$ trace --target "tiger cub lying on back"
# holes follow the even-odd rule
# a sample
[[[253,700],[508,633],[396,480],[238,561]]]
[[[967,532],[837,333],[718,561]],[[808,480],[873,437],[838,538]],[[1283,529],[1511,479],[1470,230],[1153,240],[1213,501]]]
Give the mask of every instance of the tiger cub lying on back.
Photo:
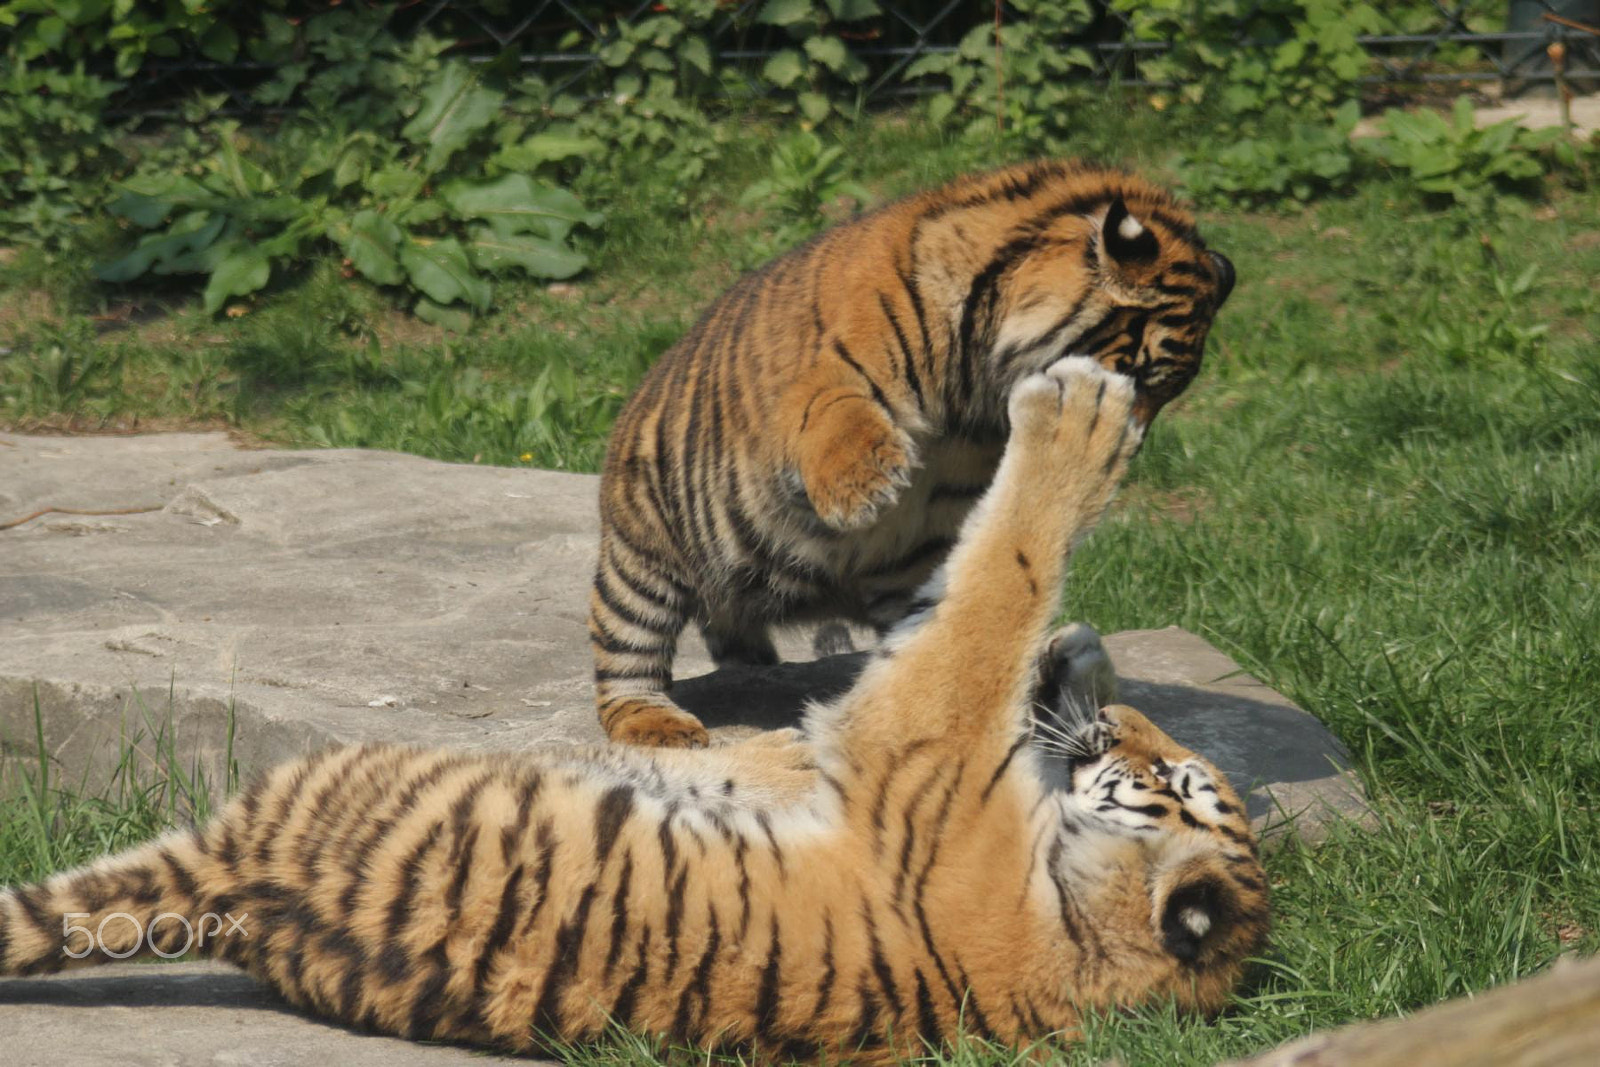
[[[793,729],[702,752],[627,748],[489,756],[375,746],[335,749],[277,768],[228,805],[211,824],[0,895],[0,975],[34,974],[149,949],[175,955],[205,913],[238,916],[244,932],[203,939],[200,950],[241,964],[297,1005],[358,1026],[419,1039],[465,1040],[524,1050],[600,1035],[610,1023],[705,1046],[754,1044],[761,1055],[915,1054],[961,1030],[1012,1044],[1076,1028],[1082,1011],[1163,998],[1204,1013],[1221,1007],[1267,930],[1266,888],[1245,811],[1222,775],[1127,707],[1110,707],[1069,734],[1036,735],[1032,698],[1042,674],[1053,693],[1072,663],[1036,667],[1070,547],[1104,509],[1140,437],[1132,383],[1079,358],[1018,383],[1010,398],[1011,437],[997,474],[943,568],[850,691]],[[63,918],[100,936],[64,935]]]
[[[691,618],[698,621],[717,665],[775,663],[769,625],[843,619],[885,630],[905,614],[912,594],[945,557],[961,521],[993,476],[1005,435],[1005,399],[1014,384],[1070,352],[1087,355],[1137,382],[1136,418],[1145,424],[1197,374],[1210,322],[1232,287],[1233,267],[1199,240],[1192,219],[1163,192],[1129,174],[1068,163],[1039,162],[957,181],[842,225],[737,282],[651,370],[619,416],[612,433],[601,486],[602,540],[589,617],[599,715],[611,739],[658,745],[704,745],[704,727],[667,697],[677,636]]]

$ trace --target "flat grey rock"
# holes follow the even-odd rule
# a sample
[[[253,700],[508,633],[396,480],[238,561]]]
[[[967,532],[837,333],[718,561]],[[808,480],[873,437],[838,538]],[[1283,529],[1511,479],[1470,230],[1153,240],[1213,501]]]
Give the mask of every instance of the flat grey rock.
[[[365,1033],[304,1016],[233,966],[214,963],[118,964],[51,978],[0,981],[0,1061],[11,1067],[295,1067],[314,1063],[343,1067],[440,1067],[538,1063],[530,1059],[495,1055],[464,1047],[419,1043]]]
[[[330,742],[376,739],[499,749],[602,741],[593,711],[584,613],[597,539],[596,477],[558,472],[446,464],[401,454],[357,450],[271,451],[238,449],[223,433],[100,437],[0,436],[0,523],[49,507],[94,511],[153,510],[125,515],[47,514],[0,534],[0,751],[32,759],[36,694],[47,747],[67,778],[96,780],[115,764],[122,737],[168,730],[185,765],[194,759],[218,782],[233,709],[233,754],[245,774]],[[1259,826],[1299,813],[1312,833],[1326,813],[1363,810],[1340,745],[1321,725],[1192,633],[1170,628],[1107,637],[1129,703],[1145,711],[1182,742],[1213,759],[1245,791]],[[810,662],[806,635],[789,635],[779,644],[789,662],[775,668],[714,671],[697,636],[686,632],[677,664],[676,698],[724,735],[794,722],[806,700],[841,691],[859,669],[860,655]]]
[[[142,750],[153,753],[155,731],[169,730],[181,763],[195,761],[219,782],[232,708],[234,755],[245,774],[329,742],[373,739],[500,749],[601,740],[591,701],[584,607],[597,542],[596,479],[587,475],[452,465],[381,451],[242,451],[220,433],[137,437],[0,437],[0,524],[48,507],[104,511],[152,507],[132,515],[45,515],[0,534],[0,755],[33,760],[36,696],[48,752],[68,781],[100,780],[117,759],[121,737],[143,733]],[[436,1064],[492,1061],[460,1049],[416,1045],[362,1034],[299,1015],[227,966],[118,966],[42,980],[0,981],[0,1024],[6,1064]],[[1316,836],[1330,817],[1365,812],[1340,744],[1319,724],[1195,635],[1172,628],[1107,637],[1128,702],[1223,768],[1247,794],[1258,827],[1297,817],[1302,834]],[[713,671],[697,637],[685,634],[674,695],[722,736],[794,722],[806,702],[847,688],[863,658],[860,653],[807,663],[805,634],[779,642],[790,662],[774,668]]]

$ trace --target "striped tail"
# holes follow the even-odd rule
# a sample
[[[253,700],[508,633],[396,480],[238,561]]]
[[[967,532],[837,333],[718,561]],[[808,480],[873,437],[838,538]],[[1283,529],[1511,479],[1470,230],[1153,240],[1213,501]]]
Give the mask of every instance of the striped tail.
[[[70,968],[157,955],[172,959],[190,953],[207,956],[228,954],[229,942],[241,940],[241,919],[208,905],[199,887],[208,880],[207,871],[214,866],[198,831],[180,831],[123,853],[56,875],[34,885],[0,889],[0,976],[23,976],[53,973]]]

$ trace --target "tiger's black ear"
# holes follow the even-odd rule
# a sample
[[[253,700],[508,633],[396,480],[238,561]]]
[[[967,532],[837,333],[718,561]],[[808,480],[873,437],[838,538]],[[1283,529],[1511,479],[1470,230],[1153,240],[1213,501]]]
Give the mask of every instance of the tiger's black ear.
[[[1159,251],[1159,244],[1154,234],[1137,218],[1130,214],[1124,200],[1119,196],[1110,205],[1102,227],[1102,243],[1108,255],[1119,264],[1146,263],[1154,259]]]
[[[1218,281],[1218,288],[1216,300],[1216,306],[1221,307],[1232,291],[1236,280],[1234,267],[1226,257],[1211,250],[1207,254],[1216,273]]]

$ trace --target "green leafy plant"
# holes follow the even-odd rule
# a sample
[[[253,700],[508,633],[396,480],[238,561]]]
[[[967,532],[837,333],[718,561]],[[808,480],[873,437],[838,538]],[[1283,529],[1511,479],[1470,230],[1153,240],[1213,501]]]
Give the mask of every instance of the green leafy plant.
[[[133,226],[148,231],[118,257],[96,268],[100,279],[121,284],[149,275],[205,274],[204,307],[217,312],[227,300],[266,287],[275,271],[333,247],[341,251],[350,270],[379,285],[403,287],[421,295],[414,310],[430,321],[460,326],[461,311],[481,312],[491,305],[490,275],[515,270],[536,278],[566,278],[583,270],[588,260],[570,241],[576,226],[597,227],[603,221],[565,190],[495,164],[494,129],[506,94],[485,84],[463,61],[444,62],[421,87],[414,112],[391,137],[370,128],[347,133],[338,126],[302,120],[279,138],[290,150],[271,154],[227,125],[218,150],[201,175],[145,174],[126,182],[110,210]],[[453,168],[457,158],[478,163]]]
[[[1344,0],[1211,0],[1203,4],[1184,0],[1111,0],[1111,7],[1128,19],[1135,40],[1167,42],[1173,46],[1164,55],[1141,61],[1139,71],[1146,79],[1179,83],[1179,98],[1191,103],[1210,101],[1232,115],[1264,114],[1281,108],[1304,114],[1330,111],[1356,95],[1358,80],[1371,63],[1357,36],[1380,31],[1384,22],[1376,6]]]
[[[825,223],[824,208],[842,199],[853,201],[856,207],[870,199],[870,193],[850,176],[843,147],[825,144],[815,132],[802,130],[783,137],[771,153],[769,174],[746,188],[740,198],[740,204],[760,206],[777,218],[778,225],[768,239],[768,253],[790,246],[820,229]]]
[[[1017,0],[1009,5],[1020,16],[1002,25],[997,41],[994,25],[982,21],[967,32],[954,52],[929,53],[909,65],[902,76],[910,82],[936,75],[948,80],[949,90],[933,95],[928,106],[928,117],[936,123],[959,122],[967,136],[994,137],[998,128],[1030,147],[1051,148],[1070,138],[1073,109],[1096,91],[1083,75],[1094,65],[1087,47],[1062,47],[1061,41],[1082,34],[1095,21],[1095,7],[1087,0]]]
[[[782,28],[790,43],[767,59],[761,70],[762,81],[780,91],[780,108],[794,108],[807,122],[819,125],[844,106],[842,96],[865,84],[870,71],[866,63],[858,57],[840,31],[847,24],[882,14],[882,7],[874,0],[766,0],[759,10],[757,23]]]
[[[1514,276],[1501,269],[1491,269],[1492,294],[1475,300],[1473,314],[1462,314],[1459,305],[1452,306],[1438,293],[1425,303],[1417,333],[1426,351],[1455,365],[1478,364],[1498,357],[1526,364],[1535,363],[1544,351],[1549,323],[1529,321],[1528,301],[1538,287],[1538,265],[1531,265]],[[1454,289],[1458,301],[1462,292],[1471,292],[1470,280],[1463,277]]]
[[[124,161],[102,116],[105,102],[117,85],[85,73],[81,63],[66,71],[20,62],[8,65],[0,77],[0,157],[0,238],[38,242],[55,249],[63,245],[106,199],[106,176],[122,168]]]
[[[1478,129],[1472,104],[1465,96],[1457,98],[1450,118],[1429,110],[1386,112],[1381,123],[1382,136],[1360,143],[1376,158],[1405,177],[1417,190],[1430,197],[1447,198],[1461,205],[1480,210],[1491,210],[1498,193],[1527,191],[1547,169],[1540,153],[1565,136],[1557,127],[1529,131],[1511,119]]]
[[[1176,165],[1185,194],[1204,205],[1222,208],[1246,205],[1302,204],[1319,197],[1347,192],[1358,176],[1360,160],[1349,138],[1360,114],[1357,104],[1350,100],[1329,123],[1295,122],[1271,136],[1212,139],[1195,152],[1180,156]]]

